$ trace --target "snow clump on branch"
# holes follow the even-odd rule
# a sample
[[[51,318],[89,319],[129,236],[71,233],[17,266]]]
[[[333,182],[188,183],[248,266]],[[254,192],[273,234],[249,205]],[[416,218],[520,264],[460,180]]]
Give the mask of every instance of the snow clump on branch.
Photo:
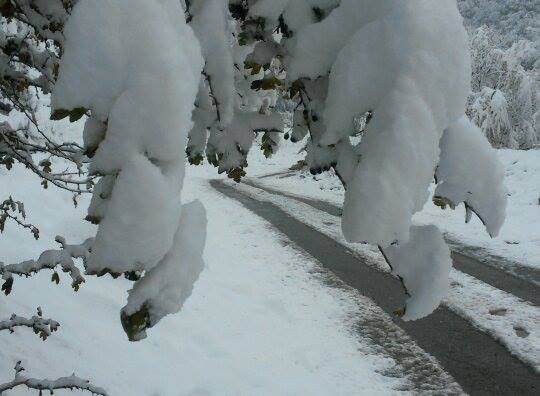
[[[183,11],[178,2],[173,0],[147,1],[81,0],[75,7],[65,29],[65,52],[61,61],[59,75],[52,98],[54,113],[65,113],[81,107],[90,112],[87,131],[93,131],[94,137],[85,139],[96,147],[89,170],[103,177],[94,191],[93,209],[100,208],[96,213],[89,212],[89,216],[99,227],[86,267],[89,274],[118,274],[135,271],[146,272],[131,291],[129,311],[123,311],[122,320],[129,338],[135,340],[145,336],[145,329],[152,326],[167,313],[176,312],[191,290],[192,285],[185,285],[182,293],[168,292],[169,288],[182,286],[170,283],[175,274],[189,273],[193,283],[202,269],[201,260],[204,232],[198,232],[201,239],[196,245],[183,244],[182,258],[174,254],[177,248],[175,234],[191,227],[198,228],[205,226],[205,211],[199,207],[195,214],[182,205],[180,196],[185,172],[185,147],[187,135],[193,124],[191,117],[203,62],[198,42],[191,28],[186,24]],[[163,305],[149,286],[150,281],[164,295],[174,299]],[[181,218],[193,221],[186,226]]]
[[[408,293],[407,306],[400,311],[405,319],[418,319],[435,310],[448,288],[451,258],[437,227],[414,227],[412,217],[429,200],[428,187],[436,176],[438,203],[466,204],[466,214],[477,213],[494,237],[503,223],[506,198],[500,167],[484,137],[464,116],[471,71],[467,37],[455,0],[214,0],[172,1],[79,0],[67,22],[65,48],[53,97],[54,117],[89,113],[84,140],[92,160],[89,171],[100,177],[87,218],[100,226],[86,267],[89,274],[136,272],[144,274],[131,291],[121,319],[130,339],[139,339],[166,314],[179,311],[203,268],[205,213],[200,203],[181,206],[180,197],[184,178],[185,146],[189,162],[200,165],[204,156],[221,172],[238,182],[245,174],[248,154],[257,133],[263,133],[261,148],[267,157],[276,150],[285,125],[275,106],[279,99],[294,102],[293,131],[284,135],[299,140],[308,134],[306,162],[314,174],[333,168],[346,188],[342,229],[348,241],[377,244]],[[351,140],[357,118],[362,117],[363,130],[360,142]]]

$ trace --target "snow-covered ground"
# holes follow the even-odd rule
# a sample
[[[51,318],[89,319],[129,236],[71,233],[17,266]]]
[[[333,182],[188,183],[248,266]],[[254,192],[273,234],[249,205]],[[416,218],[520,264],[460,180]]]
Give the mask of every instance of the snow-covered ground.
[[[540,372],[540,329],[537,324],[540,320],[540,308],[509,293],[491,286],[456,269],[452,269],[449,275],[451,283],[450,289],[442,303],[468,321],[475,327],[496,339],[521,360],[532,366],[535,370]],[[245,194],[259,201],[269,202],[277,206],[290,216],[308,225],[353,251],[363,258],[367,258],[366,263],[383,272],[390,272],[390,268],[376,246],[362,244],[348,243],[342,235],[340,224],[340,218],[288,197],[267,192],[261,189],[252,187],[248,185],[240,185],[236,187]]]
[[[106,388],[112,394],[146,395],[385,394],[401,393],[410,388],[406,376],[384,376],[401,370],[397,364],[352,328],[350,318],[376,314],[385,317],[371,302],[345,288],[328,288],[314,262],[286,243],[285,237],[237,203],[223,197],[208,186],[208,179],[217,177],[213,168],[205,167],[189,168],[185,191],[186,199],[201,198],[209,213],[209,234],[205,257],[207,267],[182,312],[165,319],[149,332],[149,338],[139,343],[128,343],[120,325],[118,312],[125,302],[128,280],[89,277],[78,293],[71,291],[68,277],[61,274],[62,281],[59,287],[50,282],[50,271],[28,279],[16,278],[12,295],[0,298],[0,319],[6,319],[13,313],[30,317],[40,305],[46,316],[58,320],[62,327],[44,343],[28,329],[18,329],[14,334],[0,333],[0,382],[11,380],[14,363],[21,358],[30,376],[54,378],[74,372]],[[506,150],[498,152],[505,166],[510,194],[507,221],[499,238],[489,239],[477,220],[464,226],[462,209],[444,212],[430,204],[415,218],[418,223],[435,222],[453,240],[482,247],[486,252],[537,267],[540,255],[540,230],[535,226],[540,218],[540,151],[521,152]],[[41,239],[34,242],[32,235],[8,224],[0,239],[1,260],[9,263],[36,257],[43,250],[54,247],[54,235],[61,234],[74,244],[95,233],[94,227],[82,220],[89,201],[82,199],[74,209],[70,195],[51,188],[44,191],[36,178],[17,167],[11,172],[1,171],[2,191],[25,202],[29,220],[41,229]],[[538,311],[497,289],[492,290],[463,274],[454,274],[451,296],[444,303],[499,340],[524,360],[534,365],[535,346],[529,342],[539,336],[533,320]],[[314,177],[305,173],[275,175],[257,181],[296,194],[313,197],[340,204],[344,193],[336,179],[326,175]],[[255,147],[250,157],[248,178],[283,171],[303,155],[295,154],[302,146],[284,142],[279,153],[266,161]],[[311,217],[325,231],[339,233],[339,222],[315,213]],[[527,339],[515,336],[514,322],[526,327],[530,333]],[[489,315],[489,311],[502,306],[508,310],[505,316]],[[28,393],[22,389],[8,394],[21,395]]]
[[[435,224],[442,229],[455,250],[460,250],[499,265],[512,272],[519,272],[519,267],[525,266],[536,270],[540,268],[540,168],[540,151],[499,150],[499,157],[504,166],[509,195],[506,221],[498,238],[491,239],[478,218],[474,217],[469,224],[465,224],[465,210],[462,206],[453,211],[449,209],[443,211],[430,201],[414,219],[417,224]],[[540,319],[540,310],[531,304],[459,271],[451,270],[451,290],[444,302],[449,308],[468,320],[476,327],[497,339],[519,358],[540,370],[540,330],[537,324]],[[322,200],[342,206],[344,191],[338,178],[330,173],[312,176],[307,170],[292,172],[288,169],[294,162],[303,158],[303,154],[297,152],[303,145],[293,145],[285,140],[276,155],[265,163],[258,159],[260,155],[254,150],[248,175],[256,184],[287,192],[290,194]],[[238,186],[243,192],[257,199],[272,202],[290,215],[313,227],[364,256],[368,255],[381,270],[388,271],[387,265],[376,249],[365,245],[349,244],[344,240],[340,228],[340,219],[297,201],[246,186]],[[519,329],[526,329],[528,335],[522,338]],[[492,314],[504,309],[504,315]]]
[[[130,283],[122,279],[88,277],[78,293],[72,291],[68,277],[61,273],[61,285],[52,284],[47,271],[29,279],[16,278],[12,294],[0,298],[0,318],[6,319],[14,312],[21,316],[33,315],[37,306],[41,306],[45,315],[61,322],[61,328],[44,342],[28,329],[0,333],[0,384],[11,379],[15,362],[21,358],[29,376],[53,378],[74,373],[106,388],[113,395],[264,395],[393,394],[407,388],[406,380],[395,375],[395,362],[375,351],[368,341],[351,329],[348,318],[377,310],[364,298],[344,289],[327,287],[313,269],[316,265],[293,247],[288,246],[280,235],[237,203],[223,197],[208,186],[207,179],[216,175],[212,168],[191,168],[186,183],[187,199],[200,198],[208,209],[209,233],[205,257],[207,266],[182,312],[165,319],[150,331],[147,339],[137,343],[128,342],[119,322],[119,310],[123,306]],[[69,242],[76,243],[93,234],[94,227],[82,221],[88,200],[82,200],[78,208],[74,208],[69,195],[54,189],[42,190],[37,179],[16,167],[13,171],[1,174],[2,190],[25,202],[29,219],[41,228],[41,239],[36,242],[30,235],[9,224],[0,238],[0,252],[3,260],[8,263],[35,257],[43,250],[54,246],[53,237],[58,234],[66,236]],[[8,395],[26,395],[28,391],[22,388]],[[394,371],[393,377],[382,374]]]
[[[430,201],[426,204],[422,212],[416,214],[414,219],[417,224],[436,224],[446,235],[450,242],[477,247],[473,253],[479,256],[492,256],[499,257],[503,260],[495,260],[498,264],[508,266],[511,271],[517,264],[540,269],[540,150],[521,151],[515,150],[498,150],[499,157],[505,169],[506,178],[505,183],[509,192],[506,220],[497,239],[490,238],[481,222],[474,216],[469,224],[465,224],[465,210],[462,204],[454,210],[442,210]],[[281,174],[256,180],[261,184],[289,192],[327,201],[342,206],[344,191],[338,178],[330,173],[314,176],[305,171]],[[302,147],[301,143],[294,145],[285,140],[276,155],[266,162],[258,160],[259,153],[253,153],[247,177],[258,177],[273,173],[284,172],[298,160],[303,158],[304,154],[297,154]]]

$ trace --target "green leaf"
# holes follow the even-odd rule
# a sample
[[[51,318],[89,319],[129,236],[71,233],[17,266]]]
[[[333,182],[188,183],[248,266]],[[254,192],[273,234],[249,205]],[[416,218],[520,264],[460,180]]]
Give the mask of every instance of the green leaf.
[[[86,109],[82,107],[80,107],[73,109],[69,114],[69,118],[70,122],[75,122],[77,121],[85,115],[87,110]]]
[[[61,109],[57,109],[53,111],[50,117],[51,120],[61,120],[71,115],[69,110]]]
[[[95,216],[91,216],[89,215],[85,217],[85,220],[91,223],[96,225],[100,224],[101,220],[101,217]]]
[[[51,281],[57,284],[61,283],[60,282],[60,278],[58,273],[56,272],[54,272],[51,278]]]
[[[444,210],[448,207],[449,207],[453,210],[455,209],[455,205],[452,201],[445,197],[439,196],[435,196],[432,198],[433,204]]]
[[[137,341],[144,338],[144,333],[147,328],[151,327],[150,315],[149,310],[146,304],[141,307],[141,309],[131,315],[127,315],[123,310],[121,313],[121,322],[125,332],[127,334],[129,341]]]
[[[251,85],[251,89],[256,90],[272,90],[284,85],[283,81],[280,80],[276,77],[268,77],[261,80],[257,80],[252,82]]]

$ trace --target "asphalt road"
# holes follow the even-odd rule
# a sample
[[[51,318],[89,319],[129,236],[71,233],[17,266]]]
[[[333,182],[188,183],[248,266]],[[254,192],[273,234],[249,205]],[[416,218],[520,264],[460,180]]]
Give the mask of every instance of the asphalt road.
[[[490,265],[490,263],[479,261],[460,252],[452,251],[453,267],[458,270],[474,277],[494,287],[519,297],[536,305],[540,305],[540,271],[536,269],[524,267],[517,271],[508,272],[503,270],[500,266]],[[304,203],[334,216],[341,216],[342,212],[341,208],[328,202],[309,198],[296,195],[266,187],[249,180],[244,180],[243,183],[265,191],[271,194],[284,196]]]
[[[390,275],[379,271],[365,264],[365,260],[334,240],[288,215],[275,205],[268,202],[261,202],[245,195],[222,181],[214,180],[210,185],[224,195],[239,202],[250,211],[266,220],[298,247],[318,261],[321,265],[335,274],[347,285],[354,288],[371,299],[391,316],[394,323],[400,327],[424,350],[436,358],[442,366],[461,386],[465,392],[474,395],[537,395],[540,391],[540,377],[533,369],[510,354],[508,350],[488,335],[477,330],[467,321],[443,306],[439,307],[434,313],[426,318],[412,322],[404,322],[392,315],[392,311],[403,303],[403,294],[400,282]],[[485,273],[469,262],[462,265],[465,273],[470,266],[475,267],[471,271],[481,271],[485,279],[501,285],[502,289],[524,297],[530,301],[538,301],[537,290],[527,281],[519,278],[504,280],[509,275],[490,267]],[[325,202],[305,202],[333,214],[340,209]],[[529,285],[534,289],[528,290]]]

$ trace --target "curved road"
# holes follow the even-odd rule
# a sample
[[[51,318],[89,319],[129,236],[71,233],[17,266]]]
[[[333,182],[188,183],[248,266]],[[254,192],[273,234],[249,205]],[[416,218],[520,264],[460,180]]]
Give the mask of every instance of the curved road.
[[[347,284],[371,299],[392,317],[393,322],[400,327],[424,350],[436,358],[444,368],[461,386],[465,392],[475,395],[537,395],[540,391],[540,377],[533,369],[510,354],[508,350],[488,335],[475,329],[470,323],[442,305],[429,317],[413,322],[404,322],[391,314],[402,299],[402,289],[398,280],[365,264],[364,260],[351,251],[334,240],[290,216],[271,203],[259,201],[247,196],[224,182],[214,179],[210,185],[224,195],[239,202],[255,214],[263,218],[285,235],[298,247],[310,255]],[[531,283],[523,279],[512,277],[497,269],[465,260],[460,260],[460,256],[454,256],[457,268],[495,286],[538,305],[538,289]],[[275,194],[284,195],[304,202],[334,215],[339,214],[340,209],[328,203],[301,198],[251,184],[256,187]]]
[[[499,266],[491,266],[487,263],[482,262],[457,251],[452,251],[453,266],[460,271],[472,276],[494,287],[507,292],[536,305],[540,305],[540,295],[539,291],[540,279],[540,270],[524,267],[518,270],[512,269],[512,272],[503,271]],[[324,201],[303,197],[263,186],[250,180],[243,180],[243,183],[275,195],[279,195],[299,201],[331,215],[340,217],[342,213],[342,209],[334,204]]]

